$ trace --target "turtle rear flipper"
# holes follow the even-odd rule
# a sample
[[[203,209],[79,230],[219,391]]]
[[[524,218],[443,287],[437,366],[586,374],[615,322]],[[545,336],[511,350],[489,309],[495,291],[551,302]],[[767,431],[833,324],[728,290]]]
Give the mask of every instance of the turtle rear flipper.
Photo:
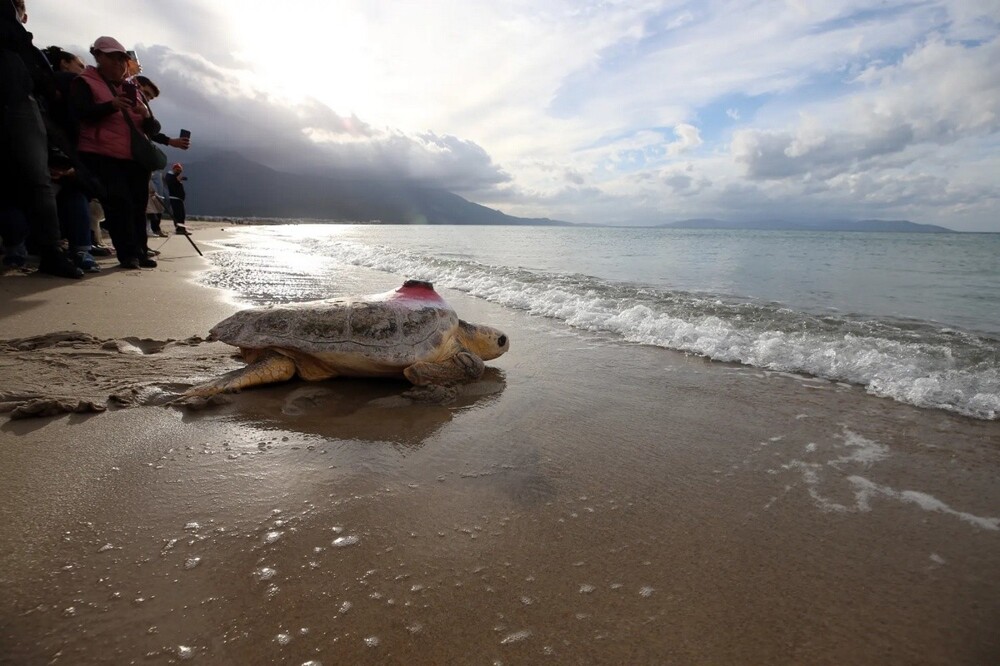
[[[419,362],[407,367],[404,371],[405,376],[413,385],[422,386],[433,384],[442,385],[473,379],[481,377],[485,369],[485,365],[482,359],[467,351],[462,351],[450,357],[439,363]]]
[[[263,354],[244,368],[229,373],[215,380],[193,387],[184,393],[184,397],[203,397],[222,393],[233,392],[252,386],[287,381],[296,375],[296,366],[293,359],[278,353],[271,352]]]

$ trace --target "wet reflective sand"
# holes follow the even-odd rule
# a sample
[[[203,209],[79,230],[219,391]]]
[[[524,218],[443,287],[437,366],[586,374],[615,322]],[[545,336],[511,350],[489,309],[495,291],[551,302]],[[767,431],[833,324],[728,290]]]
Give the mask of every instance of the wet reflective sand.
[[[114,408],[106,413],[0,423],[0,582],[5,590],[0,621],[4,663],[554,663],[992,663],[1000,657],[1000,432],[997,424],[911,408],[829,382],[732,366],[566,333],[547,322],[450,293],[446,296],[463,316],[507,330],[513,346],[481,383],[466,386],[452,404],[409,401],[403,383],[366,381],[293,383],[244,392],[217,409],[193,413],[162,407]],[[232,367],[224,350],[195,347],[188,353]],[[357,275],[376,292],[396,276]]]

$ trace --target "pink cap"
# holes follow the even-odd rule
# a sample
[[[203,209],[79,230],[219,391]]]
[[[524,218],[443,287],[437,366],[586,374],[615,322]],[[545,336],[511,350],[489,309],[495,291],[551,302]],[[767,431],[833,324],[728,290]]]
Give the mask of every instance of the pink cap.
[[[179,171],[183,170],[183,166],[179,163],[176,163],[172,165],[171,170],[175,171]]]
[[[106,53],[122,53],[128,55],[128,52],[122,44],[112,37],[107,36],[102,36],[95,41],[92,48],[94,50]]]

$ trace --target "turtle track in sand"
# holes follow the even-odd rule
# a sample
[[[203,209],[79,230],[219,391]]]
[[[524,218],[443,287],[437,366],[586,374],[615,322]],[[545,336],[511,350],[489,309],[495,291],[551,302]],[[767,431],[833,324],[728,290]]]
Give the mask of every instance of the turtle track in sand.
[[[11,419],[51,416],[63,413],[97,413],[110,408],[162,404],[191,385],[194,379],[237,367],[231,356],[203,347],[203,338],[193,337],[182,340],[160,340],[132,337],[103,339],[78,331],[59,331],[31,337],[0,340],[0,387],[0,413],[8,413]]]

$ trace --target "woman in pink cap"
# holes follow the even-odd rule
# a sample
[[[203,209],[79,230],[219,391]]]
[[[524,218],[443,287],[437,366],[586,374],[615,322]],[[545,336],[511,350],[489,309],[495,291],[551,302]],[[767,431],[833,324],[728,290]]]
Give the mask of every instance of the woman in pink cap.
[[[156,267],[156,261],[146,256],[145,212],[150,172],[132,159],[131,133],[130,124],[148,136],[160,132],[160,125],[136,91],[134,84],[125,81],[130,56],[121,43],[108,36],[97,38],[90,51],[96,62],[96,66],[90,66],[72,83],[71,102],[80,123],[78,149],[81,159],[105,186],[106,194],[102,200],[108,229],[122,268]]]

